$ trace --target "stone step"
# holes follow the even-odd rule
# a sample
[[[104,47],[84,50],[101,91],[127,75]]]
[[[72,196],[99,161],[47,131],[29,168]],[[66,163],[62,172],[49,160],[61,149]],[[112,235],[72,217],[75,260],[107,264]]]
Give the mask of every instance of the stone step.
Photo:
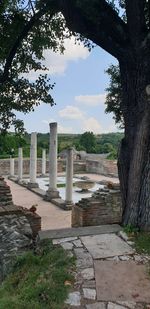
[[[53,230],[47,230],[41,231],[39,232],[39,236],[40,240],[47,239],[63,238],[68,237],[86,236],[93,235],[103,234],[116,233],[120,231],[121,230],[121,226],[117,224],[111,224],[113,225],[108,225],[92,226],[84,227],[72,228],[68,228]]]

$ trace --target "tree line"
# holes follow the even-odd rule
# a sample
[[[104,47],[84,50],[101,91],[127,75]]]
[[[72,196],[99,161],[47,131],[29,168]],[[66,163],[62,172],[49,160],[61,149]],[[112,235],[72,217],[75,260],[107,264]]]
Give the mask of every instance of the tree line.
[[[113,133],[94,135],[93,132],[86,132],[82,134],[58,134],[58,153],[69,147],[73,147],[80,152],[82,150],[88,153],[102,154],[103,153],[108,154],[108,159],[117,159],[117,155],[119,146],[124,133]],[[8,133],[4,135],[0,133],[0,158],[8,158],[11,156],[18,157],[18,148],[23,146],[23,151],[24,157],[30,157],[30,134],[26,133],[22,134],[23,135],[12,133]],[[42,148],[46,149],[48,154],[49,146],[49,133],[38,133],[37,140],[37,156],[40,157],[42,156]]]

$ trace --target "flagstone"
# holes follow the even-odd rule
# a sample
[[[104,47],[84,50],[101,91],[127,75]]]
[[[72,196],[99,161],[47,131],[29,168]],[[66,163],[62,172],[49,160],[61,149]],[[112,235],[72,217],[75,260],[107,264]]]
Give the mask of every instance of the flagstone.
[[[109,302],[126,301],[140,303],[150,303],[150,279],[146,265],[137,264],[135,261],[121,261],[117,262],[113,261],[100,261],[96,260],[94,263],[96,280],[97,298],[100,301],[111,301]]]
[[[106,258],[116,256],[125,255],[129,255],[134,253],[133,249],[124,241],[121,238],[114,234],[104,234],[100,235],[88,236],[81,237],[81,240],[84,245],[87,249],[94,259]]]

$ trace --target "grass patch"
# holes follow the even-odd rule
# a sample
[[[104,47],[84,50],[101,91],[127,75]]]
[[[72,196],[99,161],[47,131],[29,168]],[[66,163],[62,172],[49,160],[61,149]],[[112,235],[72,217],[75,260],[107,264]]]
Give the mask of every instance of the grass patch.
[[[0,287],[0,309],[27,309],[61,309],[65,308],[64,302],[67,297],[69,290],[69,286],[64,284],[68,280],[72,285],[74,281],[73,275],[71,273],[75,266],[75,258],[68,257],[66,251],[61,247],[51,245],[53,244],[49,241],[45,241],[40,244],[36,255],[31,252],[26,253],[18,258],[14,266],[12,273],[8,276]]]
[[[58,185],[57,183],[57,188],[67,187],[66,186],[66,184],[64,183],[59,183]],[[73,183],[73,186],[75,186],[75,183]]]
[[[128,225],[123,228],[123,229],[129,237],[130,239],[134,241],[135,245],[135,250],[136,248],[137,253],[142,254],[146,254],[150,255],[150,232],[145,232],[139,231],[139,229],[131,225]]]
[[[146,254],[150,255],[150,233],[146,232],[148,233],[144,232],[141,232],[137,234],[134,240],[135,244],[135,248],[137,252],[141,254],[144,253],[142,254]]]
[[[130,225],[127,225],[123,227],[123,231],[129,236],[133,236],[137,234],[139,230],[137,229],[139,228],[133,227],[135,226],[128,224]]]
[[[61,188],[66,187],[66,184],[64,183],[59,183],[58,185],[57,183],[57,188]],[[46,184],[47,188],[49,185],[50,184]],[[73,188],[75,185],[75,183],[73,183]]]

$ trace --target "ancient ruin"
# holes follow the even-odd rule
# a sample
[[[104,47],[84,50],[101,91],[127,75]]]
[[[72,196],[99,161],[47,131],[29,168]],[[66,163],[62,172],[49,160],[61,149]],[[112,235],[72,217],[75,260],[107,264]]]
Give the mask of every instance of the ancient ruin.
[[[93,194],[91,198],[86,199],[86,198],[81,199],[78,203],[73,206],[72,211],[72,227],[86,226],[97,225],[109,224],[120,223],[121,221],[122,212],[121,205],[121,196],[119,186],[118,184],[113,184],[107,183],[109,184],[102,189],[100,189]]]

